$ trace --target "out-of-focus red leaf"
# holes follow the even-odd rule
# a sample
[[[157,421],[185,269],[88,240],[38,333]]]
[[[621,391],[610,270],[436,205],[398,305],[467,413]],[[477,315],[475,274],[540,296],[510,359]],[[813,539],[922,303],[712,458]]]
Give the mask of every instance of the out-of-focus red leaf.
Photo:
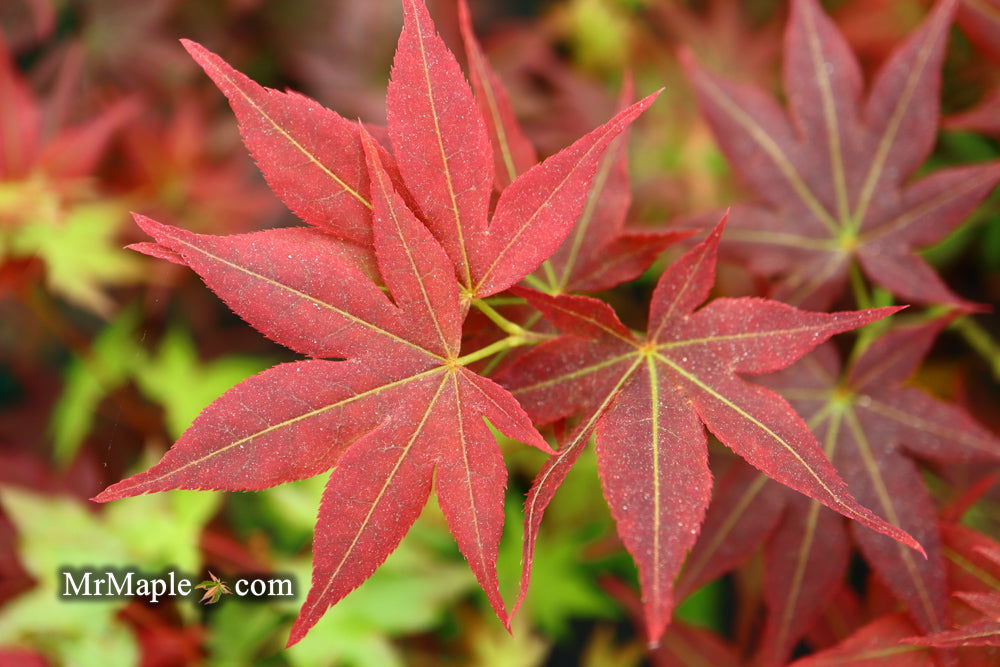
[[[858,264],[872,281],[911,303],[951,303],[966,308],[975,307],[952,293],[915,249],[937,242],[962,221],[1000,180],[1000,162],[941,169],[914,183],[907,181],[932,150],[938,123],[940,68],[956,0],[942,0],[924,24],[893,52],[874,79],[865,98],[860,68],[844,39],[815,0],[795,0],[786,33],[784,72],[788,111],[758,89],[724,80],[695,65],[689,54],[682,56],[703,110],[732,166],[757,195],[758,202],[733,207],[729,247],[755,271],[775,279],[775,297],[791,303],[824,309],[842,294],[852,264]]]
[[[1000,86],[997,86],[987,97],[971,109],[944,118],[944,127],[951,129],[973,131],[1000,138]]]
[[[995,61],[1000,62],[1000,0],[961,0],[956,17],[956,21],[969,37],[981,50]]]
[[[880,618],[860,629],[839,645],[795,662],[793,667],[823,667],[837,665],[850,665],[854,667],[935,667],[936,663],[930,651],[923,647],[910,644],[900,644],[901,640],[912,635],[915,629],[910,620],[905,615],[898,614]]]
[[[506,89],[489,63],[473,31],[470,11],[466,0],[459,0],[458,6],[461,32],[467,57],[471,82],[481,114],[487,125],[493,150],[495,163],[494,174],[498,189],[502,189],[535,164],[537,160],[534,148],[525,135],[516,118]]]
[[[762,544],[780,520],[787,496],[779,487],[768,482],[768,477],[749,465],[735,461],[717,482],[698,539],[687,560],[676,584],[677,596],[682,599],[703,585],[741,564],[753,550]]]
[[[990,461],[1000,458],[1000,442],[958,407],[933,399],[921,390],[903,385],[924,357],[945,321],[937,321],[923,326],[898,329],[880,338],[843,374],[832,350],[824,346],[797,365],[766,380],[767,385],[778,389],[809,422],[848,484],[866,506],[872,507],[918,539],[928,554],[927,560],[917,558],[896,543],[866,531],[852,530],[852,535],[877,576],[910,611],[918,626],[929,633],[948,628],[946,571],[932,501],[915,466],[905,453],[944,462],[968,460]],[[782,642],[772,648],[771,662],[780,661],[808,628],[808,613],[788,611],[804,604],[817,613],[832,599],[836,586],[803,596],[795,585],[786,591],[788,574],[810,584],[839,581],[841,576],[827,573],[838,547],[820,542],[840,527],[818,528],[820,518],[836,519],[817,506],[810,512],[822,512],[829,517],[814,516],[812,525],[788,526],[796,513],[786,514],[768,549],[769,582],[776,582],[782,590],[769,589],[770,628],[796,623],[796,632],[780,631]],[[796,541],[796,546],[774,544],[785,527]],[[773,636],[766,634],[765,647]]]
[[[769,539],[765,552],[765,600],[768,616],[758,657],[762,665],[784,664],[793,646],[818,618],[842,584],[850,555],[850,545],[846,529],[840,517],[806,498],[788,498],[781,523]]]

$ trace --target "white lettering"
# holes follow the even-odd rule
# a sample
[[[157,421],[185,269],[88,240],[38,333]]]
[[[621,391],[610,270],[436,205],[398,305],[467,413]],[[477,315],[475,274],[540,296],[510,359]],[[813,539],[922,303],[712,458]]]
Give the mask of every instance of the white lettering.
[[[289,579],[272,579],[269,583],[269,596],[293,596],[292,588],[293,590],[292,581]]]
[[[71,572],[64,572],[65,589],[61,596],[81,595],[86,596],[92,595],[89,591],[90,585],[90,578],[91,574],[88,572],[83,573],[80,583],[75,582]]]
[[[130,596],[131,592],[133,573],[128,572],[119,584],[114,572],[107,572],[108,584],[108,595]]]

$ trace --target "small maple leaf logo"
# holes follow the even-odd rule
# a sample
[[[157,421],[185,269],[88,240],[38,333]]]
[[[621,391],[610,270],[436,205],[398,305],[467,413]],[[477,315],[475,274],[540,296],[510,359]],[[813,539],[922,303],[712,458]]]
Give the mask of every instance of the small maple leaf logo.
[[[228,586],[214,574],[209,571],[210,580],[205,580],[198,584],[194,589],[205,589],[205,594],[201,597],[200,602],[207,604],[214,604],[218,602],[223,594],[231,594],[232,592]]]

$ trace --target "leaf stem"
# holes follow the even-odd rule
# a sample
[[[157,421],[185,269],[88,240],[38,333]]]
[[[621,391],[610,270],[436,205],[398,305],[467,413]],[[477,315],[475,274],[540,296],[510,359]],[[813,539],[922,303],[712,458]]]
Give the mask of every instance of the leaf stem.
[[[488,357],[511,348],[538,342],[543,336],[526,332],[527,335],[512,335],[476,351],[458,358],[453,363],[464,366]]]
[[[492,359],[479,372],[482,376],[489,377],[496,368],[510,352],[510,348],[501,352]],[[536,311],[526,321],[524,326],[529,330],[542,318],[541,313]]]
[[[482,299],[474,299],[471,303],[499,327],[503,331],[513,336],[522,336],[528,333],[523,327],[507,319]]]
[[[1000,345],[992,337],[989,332],[970,316],[965,316],[957,319],[952,323],[952,327],[957,330],[973,350],[980,354],[989,365],[995,378],[1000,379]]]
[[[871,344],[885,329],[887,325],[887,320],[881,320],[867,324],[856,331],[855,343],[850,353],[847,366],[851,367]],[[857,262],[852,262],[849,272],[850,281],[855,300],[855,305],[860,309],[868,309],[875,306],[875,300],[870,292]]]
[[[490,306],[519,305],[524,305],[527,301],[521,297],[512,297],[497,296],[495,297],[488,297],[482,300]]]
[[[524,281],[530,285],[537,290],[542,291],[548,293],[551,287],[543,281],[532,274],[524,276]]]
[[[872,299],[857,262],[852,262],[849,270],[850,282],[857,307],[860,309],[867,309],[872,307]]]
[[[542,265],[544,271],[549,282],[549,286],[546,291],[550,293],[561,291],[561,287],[560,282],[555,273],[553,266],[549,260],[545,260]]]

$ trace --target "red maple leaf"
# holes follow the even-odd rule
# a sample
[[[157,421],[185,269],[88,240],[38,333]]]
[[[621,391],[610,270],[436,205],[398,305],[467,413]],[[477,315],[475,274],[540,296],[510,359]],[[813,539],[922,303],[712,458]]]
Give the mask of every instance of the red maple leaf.
[[[954,592],[949,606],[953,617],[963,619],[955,628],[922,636],[909,616],[897,613],[880,617],[861,627],[836,645],[793,663],[794,667],[824,667],[828,665],[883,665],[905,667],[951,663],[966,665],[996,665],[1000,643],[1000,544],[987,536],[963,526],[943,522],[940,527],[948,569],[949,588]]]
[[[804,498],[765,487],[766,477],[733,469],[719,485],[726,491],[716,496],[706,518],[705,529],[679,585],[687,592],[739,563],[770,533],[765,550],[765,597],[769,613],[761,649],[762,663],[780,663],[835,596],[845,577],[850,555],[849,531],[873,571],[909,611],[917,626],[929,633],[948,627],[946,574],[935,507],[912,457],[943,463],[1000,461],[1000,441],[957,406],[934,399],[919,389],[903,384],[920,364],[945,322],[941,320],[920,326],[899,328],[880,338],[843,372],[834,349],[825,345],[793,367],[768,377],[764,383],[780,392],[805,419],[858,499],[916,538],[929,556],[921,560],[893,540],[845,524],[841,517]]]
[[[792,663],[793,667],[832,667],[836,665],[853,665],[857,666],[880,665],[887,667],[935,667],[937,663],[929,651],[919,646],[901,644],[902,640],[913,633],[915,628],[911,620],[905,614],[892,614],[875,620],[857,631],[835,646]]]
[[[944,126],[949,129],[966,130],[980,133],[1000,138],[1000,85],[998,85],[980,102],[971,108],[944,118]]]
[[[606,151],[598,166],[593,183],[586,195],[586,203],[570,234],[528,282],[549,293],[590,292],[605,290],[635,278],[648,268],[666,247],[686,236],[685,232],[627,231],[625,225],[632,199],[628,171],[627,132],[623,132]],[[459,0],[459,16],[476,99],[487,125],[496,160],[495,177],[498,186],[502,187],[535,164],[535,151],[513,113],[508,93],[500,79],[486,60],[473,32],[466,0]],[[627,76],[618,101],[618,111],[623,111],[631,104],[634,93],[632,78]]]
[[[710,495],[711,484],[703,422],[719,439],[767,475],[872,528],[919,549],[912,537],[883,521],[855,501],[804,422],[777,393],[744,380],[737,374],[760,374],[782,369],[833,335],[896,312],[894,308],[829,314],[807,312],[773,301],[758,299],[718,299],[696,312],[714,282],[716,252],[722,229],[721,222],[707,239],[685,254],[662,275],[653,294],[647,336],[636,336],[621,323],[608,305],[586,296],[551,296],[527,290],[519,291],[567,336],[535,347],[497,377],[512,390],[536,423],[546,423],[581,412],[583,419],[535,479],[526,504],[524,562],[521,597],[525,595],[541,515],[590,436],[595,431],[602,486],[623,541],[639,567],[648,637],[655,644],[669,621],[673,605],[673,580],[686,553],[695,542]]]
[[[0,99],[4,100],[0,108],[0,182],[26,179],[32,175],[42,175],[56,187],[67,189],[77,184],[82,178],[91,176],[106,149],[110,139],[126,119],[135,112],[135,100],[123,100],[111,105],[101,113],[77,125],[59,128],[55,131],[46,131],[46,124],[56,117],[57,111],[49,101],[39,100],[26,79],[18,70],[11,54],[0,34]]]
[[[957,11],[956,20],[970,39],[987,55],[995,61],[1000,61],[1000,0],[962,0]]]
[[[364,581],[398,544],[425,504],[433,481],[448,525],[499,618],[509,624],[496,579],[497,547],[503,523],[504,463],[484,419],[510,437],[551,452],[515,399],[498,385],[464,366],[527,338],[516,337],[464,356],[459,352],[463,322],[471,300],[504,290],[534,269],[560,244],[579,214],[598,162],[607,147],[654,99],[652,95],[517,178],[501,193],[490,222],[487,218],[494,162],[485,126],[457,62],[438,37],[422,2],[404,1],[404,24],[389,86],[387,132],[395,152],[392,156],[364,130],[303,96],[261,88],[196,43],[184,44],[229,98],[247,143],[273,190],[314,229],[292,228],[229,236],[199,235],[136,216],[138,224],[156,240],[136,249],[191,267],[235,312],[268,337],[313,359],[277,366],[236,386],[204,411],[156,466],[106,489],[94,499],[102,501],[175,488],[255,490],[333,470],[321,504],[314,541],[313,585],[288,641],[296,643],[329,607]]]
[[[961,222],[1000,180],[1000,162],[941,169],[911,184],[906,180],[921,166],[932,149],[938,124],[940,67],[956,0],[942,0],[925,23],[887,59],[864,98],[860,66],[843,38],[815,0],[795,0],[785,38],[784,74],[788,113],[760,90],[724,80],[696,66],[689,54],[682,54],[704,113],[734,169],[759,198],[757,202],[733,207],[728,244],[755,272],[775,278],[775,297],[796,305],[825,309],[839,297],[855,264],[872,280],[908,302],[971,305],[952,293],[914,249],[933,244]]]

